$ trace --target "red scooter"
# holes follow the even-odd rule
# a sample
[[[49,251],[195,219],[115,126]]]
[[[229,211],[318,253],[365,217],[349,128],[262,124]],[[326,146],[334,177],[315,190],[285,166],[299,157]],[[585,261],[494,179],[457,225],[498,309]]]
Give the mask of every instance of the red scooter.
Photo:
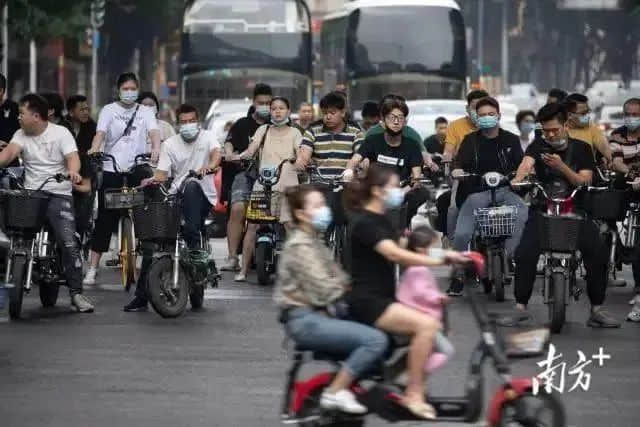
[[[505,341],[498,331],[496,325],[497,316],[490,314],[474,289],[468,289],[467,294],[477,323],[481,331],[480,340],[471,354],[465,394],[459,397],[441,397],[427,396],[427,400],[437,411],[437,421],[476,423],[480,418],[483,410],[485,377],[482,369],[486,360],[490,358],[495,369],[502,379],[502,383],[491,399],[487,413],[488,426],[539,426],[562,427],[566,426],[564,406],[556,394],[546,393],[543,388],[534,396],[532,378],[512,378],[508,358],[538,356],[544,352],[548,343],[549,333],[546,329],[531,331]],[[305,380],[297,380],[298,373],[304,364],[311,360],[328,362],[338,367],[339,359],[329,354],[313,353],[304,348],[296,347],[293,356],[293,363],[288,372],[281,414],[283,424],[293,424],[304,427],[363,427],[368,414],[375,414],[389,422],[421,421],[428,422],[417,418],[399,403],[403,388],[396,384],[396,377],[407,369],[408,341],[396,339],[395,347],[376,372],[360,379],[352,385],[351,390],[370,412],[364,415],[352,415],[322,409],[319,404],[321,394],[332,380],[335,372],[323,372]],[[484,270],[484,258],[479,254],[471,254],[477,269]],[[475,280],[475,274],[467,274],[468,281]]]

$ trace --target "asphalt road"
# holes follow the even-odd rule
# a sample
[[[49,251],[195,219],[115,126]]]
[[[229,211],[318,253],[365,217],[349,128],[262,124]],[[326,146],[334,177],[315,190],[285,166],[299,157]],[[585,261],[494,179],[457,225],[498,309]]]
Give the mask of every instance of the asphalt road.
[[[61,296],[58,307],[46,311],[40,307],[36,291],[26,299],[24,320],[13,322],[0,320],[0,427],[82,426],[99,427],[132,426],[166,427],[185,426],[254,427],[280,425],[278,411],[289,357],[282,347],[283,334],[276,320],[277,315],[270,298],[271,290],[252,283],[236,285],[228,273],[219,289],[207,291],[204,312],[188,312],[179,319],[165,320],[151,311],[144,313],[123,313],[122,308],[130,298],[117,283],[116,271],[104,269],[99,276],[99,285],[87,288],[86,293],[96,304],[96,313],[83,315],[70,312],[68,298]],[[640,414],[638,383],[640,359],[640,325],[625,322],[620,330],[593,330],[585,326],[588,306],[585,297],[570,307],[566,329],[552,340],[566,363],[565,403],[570,427],[637,427]],[[454,361],[430,380],[429,387],[434,394],[460,394],[462,390],[469,352],[479,337],[467,304],[462,300],[456,300],[451,308],[452,336],[457,352]],[[582,350],[591,362],[583,371],[591,374],[589,391],[566,392],[578,378],[568,371],[578,360],[577,350]],[[623,319],[627,312],[631,289],[627,287],[610,290],[607,306],[616,317]],[[539,358],[514,362],[514,373],[530,376],[540,372]],[[544,321],[545,309],[537,291],[532,304],[535,320]],[[600,347],[612,357],[601,366],[591,357]],[[489,380],[488,393],[498,381],[489,365],[486,370]],[[380,419],[371,418],[366,425],[374,427],[388,425]],[[215,254],[224,254],[222,241],[217,241]],[[513,301],[492,307],[502,310],[510,306]],[[460,425],[447,423],[430,423],[437,426]],[[512,299],[512,289],[507,289],[507,295]]]

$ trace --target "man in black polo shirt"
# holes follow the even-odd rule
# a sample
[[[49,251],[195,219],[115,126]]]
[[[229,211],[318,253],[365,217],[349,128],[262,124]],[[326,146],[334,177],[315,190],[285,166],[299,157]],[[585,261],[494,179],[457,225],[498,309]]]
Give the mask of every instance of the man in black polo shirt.
[[[228,258],[225,264],[221,267],[221,271],[239,271],[239,264],[237,255],[239,246],[241,242],[244,225],[246,207],[254,184],[236,164],[225,163],[223,169],[223,179],[221,200],[229,202],[229,217],[227,226]],[[241,153],[247,149],[258,127],[268,122],[270,117],[270,104],[273,94],[270,86],[263,84],[257,84],[254,89],[253,98],[253,105],[248,115],[235,122],[228,132],[224,147],[226,157]]]
[[[542,124],[542,138],[536,139],[529,145],[513,182],[520,182],[528,175],[535,171],[537,180],[546,188],[546,192],[552,197],[565,197],[576,187],[588,185],[591,181],[596,167],[591,148],[584,142],[569,137],[567,125],[567,113],[560,104],[546,104],[538,113],[537,120]],[[620,327],[620,323],[602,309],[606,294],[607,280],[607,261],[608,253],[601,239],[598,228],[592,220],[585,219],[581,227],[578,247],[581,253],[586,271],[587,294],[591,304],[591,311],[586,325],[596,328]],[[537,212],[547,207],[542,199],[539,203],[533,203],[515,257],[516,262],[514,288],[516,309],[526,311],[536,278],[537,264],[541,251],[539,245],[539,216]]]

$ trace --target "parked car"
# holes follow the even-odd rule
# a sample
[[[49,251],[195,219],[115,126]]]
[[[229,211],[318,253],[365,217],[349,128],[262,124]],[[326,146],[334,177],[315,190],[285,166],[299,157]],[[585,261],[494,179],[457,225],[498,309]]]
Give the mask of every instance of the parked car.
[[[406,101],[409,109],[408,125],[414,128],[420,135],[423,140],[434,133],[435,119],[442,116],[450,121],[457,119],[466,115],[466,102],[463,100],[437,99],[429,99],[427,100],[416,100]]]
[[[615,104],[620,97],[624,97],[627,92],[622,81],[620,80],[600,80],[593,83],[593,85],[586,92],[586,96],[589,98],[591,107],[595,110],[600,110],[605,104]]]
[[[502,104],[504,102],[516,105],[519,110],[530,110],[537,111],[540,106],[540,102],[541,96],[536,87],[536,86],[530,83],[519,83],[510,85],[508,93],[497,97],[498,101]]]
[[[252,103],[249,99],[227,99],[225,100],[215,100],[211,105],[205,117],[204,124],[204,128],[213,131],[220,142],[223,137],[224,125],[230,121],[234,122],[240,118],[246,116]]]
[[[599,121],[599,125],[602,130],[609,136],[612,131],[618,127],[623,125],[623,105],[604,105],[602,108]]]

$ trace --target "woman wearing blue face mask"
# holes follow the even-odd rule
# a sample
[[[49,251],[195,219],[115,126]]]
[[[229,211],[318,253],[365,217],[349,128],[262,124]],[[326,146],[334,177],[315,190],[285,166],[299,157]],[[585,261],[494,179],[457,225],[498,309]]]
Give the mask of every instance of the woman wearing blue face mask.
[[[147,153],[147,139],[151,140],[151,156],[154,163],[158,160],[160,148],[160,132],[154,110],[136,102],[139,96],[139,82],[135,73],[124,73],[117,79],[118,100],[105,106],[100,112],[95,136],[88,154],[99,152],[104,152],[113,156],[117,163],[118,170],[125,171],[132,167],[136,156]],[[104,206],[104,190],[122,187],[124,177],[115,173],[112,161],[105,161],[102,182],[102,187],[99,192],[99,205],[98,216],[92,238],[90,264],[83,283],[89,285],[95,284],[97,270],[102,253],[108,250],[111,237],[116,228],[120,214],[117,210],[107,210]],[[140,181],[150,175],[150,171],[140,168],[135,171],[133,178],[129,180],[128,185],[133,186],[139,185]]]
[[[394,265],[413,266],[428,266],[441,265],[445,262],[458,262],[466,259],[458,252],[446,251],[443,258],[435,258],[403,249],[395,241],[395,231],[386,215],[387,210],[397,207],[403,202],[404,197],[397,174],[391,169],[376,163],[370,166],[366,178],[350,183],[345,193],[345,205],[351,210],[356,211],[351,227],[352,289],[348,297],[350,312],[354,319],[393,334],[411,335],[408,370],[409,380],[402,402],[418,418],[435,419],[435,410],[424,399],[425,374],[423,365],[431,353],[434,336],[441,326],[438,321],[419,311],[399,303],[395,300],[395,282]]]
[[[332,221],[331,212],[322,193],[312,185],[306,184],[286,190],[293,224],[284,246],[278,270],[278,278],[274,294],[275,301],[281,310],[281,320],[288,334],[299,346],[345,358],[342,368],[320,397],[320,405],[324,408],[359,414],[364,413],[368,410],[359,403],[349,389],[352,382],[372,368],[385,354],[388,342],[386,334],[374,328],[358,323],[340,319],[335,307],[350,285],[348,276],[334,260],[322,237],[323,233]]]
[[[153,92],[148,91],[140,93],[137,102],[142,105],[152,108],[155,114],[160,132],[160,138],[162,142],[175,135],[176,135],[174,128],[171,124],[166,121],[159,119],[159,111],[160,105],[158,100],[156,96]],[[151,142],[149,138],[147,138],[147,143],[148,151],[151,152]]]
[[[271,167],[277,167],[282,161],[293,158],[297,158],[296,167],[299,169],[303,168],[304,163],[297,153],[302,139],[302,135],[299,129],[289,125],[290,103],[285,97],[274,97],[270,104],[270,123],[265,124],[257,129],[248,148],[235,158],[246,159],[256,156],[259,170]],[[254,252],[258,224],[253,223],[248,225],[243,241],[242,262],[241,270],[235,277],[235,281],[245,282]],[[273,197],[280,197],[288,187],[299,185],[297,173],[290,163],[284,163],[279,181],[272,189],[280,195]],[[286,225],[291,219],[286,204],[286,199],[281,199],[280,222]],[[252,191],[262,191],[261,183],[255,182]]]
[[[516,118],[516,123],[519,130],[520,135],[520,143],[523,154],[527,148],[535,138],[535,113],[530,110],[522,110],[517,113]]]

